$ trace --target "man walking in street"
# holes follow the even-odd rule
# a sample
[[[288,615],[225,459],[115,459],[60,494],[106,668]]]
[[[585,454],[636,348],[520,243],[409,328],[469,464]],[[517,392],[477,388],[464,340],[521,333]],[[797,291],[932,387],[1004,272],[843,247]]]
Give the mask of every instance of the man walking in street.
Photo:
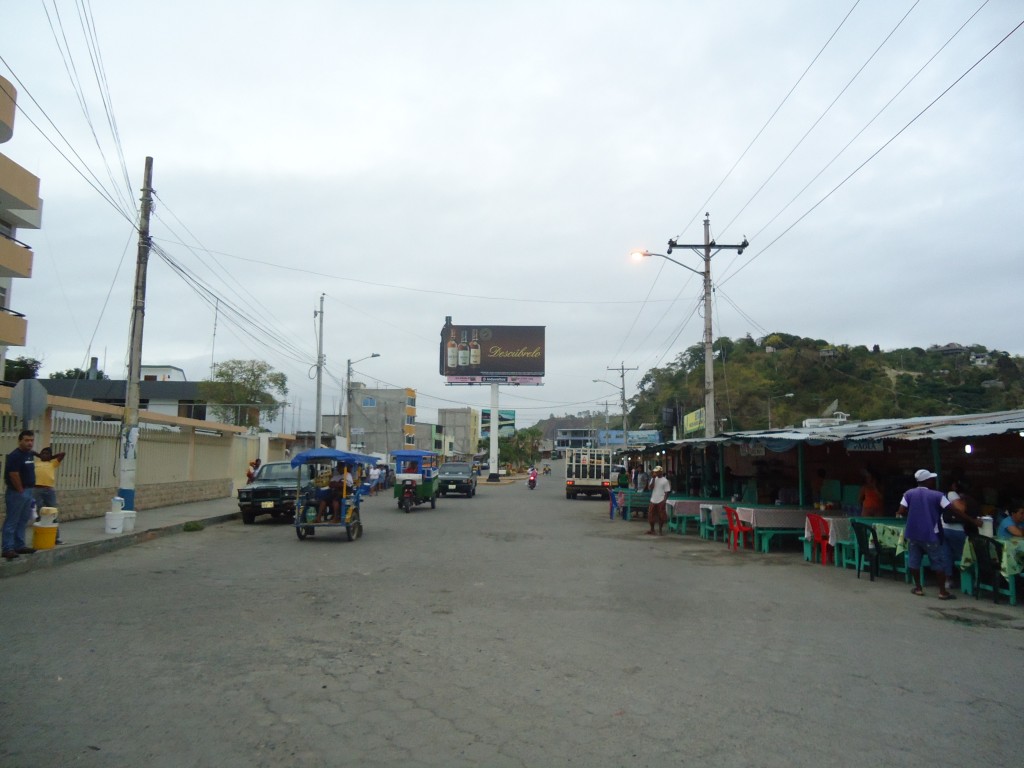
[[[650,483],[651,494],[648,512],[648,518],[650,529],[646,534],[655,536],[655,524],[658,528],[657,535],[663,535],[663,528],[667,520],[666,504],[668,494],[671,490],[671,486],[668,480],[664,477],[663,469],[660,465],[653,468],[653,478]]]
[[[918,486],[905,493],[900,503],[899,516],[906,516],[905,538],[907,545],[907,568],[912,573],[915,586],[912,591],[914,595],[923,596],[924,592],[920,572],[923,556],[927,554],[932,569],[936,576],[940,600],[950,600],[956,597],[947,591],[945,581],[946,549],[943,542],[942,523],[942,511],[951,504],[963,506],[961,501],[950,502],[946,496],[932,487],[937,474],[925,469],[919,469],[914,476]]]
[[[2,557],[11,561],[22,554],[33,554],[35,550],[26,546],[24,535],[31,511],[35,483],[34,444],[34,431],[24,429],[18,436],[18,446],[6,457],[5,470],[5,489],[6,516],[2,529]]]

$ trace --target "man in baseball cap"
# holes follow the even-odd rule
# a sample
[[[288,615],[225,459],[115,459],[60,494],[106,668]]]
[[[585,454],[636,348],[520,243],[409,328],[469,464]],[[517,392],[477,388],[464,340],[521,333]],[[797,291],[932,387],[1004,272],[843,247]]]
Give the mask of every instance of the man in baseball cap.
[[[946,562],[946,549],[943,541],[942,510],[951,505],[964,505],[961,501],[950,502],[948,498],[933,487],[937,474],[926,469],[920,469],[913,474],[918,486],[905,493],[900,503],[899,516],[906,516],[905,538],[907,543],[907,567],[912,573],[915,585],[911,593],[918,596],[924,595],[920,572],[922,557],[927,554],[938,584],[939,600],[949,600],[955,597],[946,588],[945,580]]]

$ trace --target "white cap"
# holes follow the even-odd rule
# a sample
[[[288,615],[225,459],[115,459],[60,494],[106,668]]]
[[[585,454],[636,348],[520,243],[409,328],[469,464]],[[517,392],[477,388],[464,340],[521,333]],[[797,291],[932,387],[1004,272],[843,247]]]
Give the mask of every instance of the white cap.
[[[921,484],[925,482],[930,479],[936,478],[938,475],[925,469],[921,469],[916,471],[914,476],[917,483]]]
[[[655,466],[652,471],[653,472],[663,472],[663,468],[659,465],[660,466]]]

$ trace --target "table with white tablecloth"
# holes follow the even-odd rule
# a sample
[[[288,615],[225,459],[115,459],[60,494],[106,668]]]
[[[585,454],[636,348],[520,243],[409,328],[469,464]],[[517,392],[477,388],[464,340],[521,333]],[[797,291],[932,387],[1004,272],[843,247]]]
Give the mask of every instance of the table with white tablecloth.
[[[799,535],[806,527],[806,516],[809,510],[797,508],[776,506],[766,506],[764,507],[737,507],[737,514],[740,520],[747,523],[754,529],[755,543],[755,549],[760,540],[760,548],[761,552],[767,552],[772,538],[779,535]]]

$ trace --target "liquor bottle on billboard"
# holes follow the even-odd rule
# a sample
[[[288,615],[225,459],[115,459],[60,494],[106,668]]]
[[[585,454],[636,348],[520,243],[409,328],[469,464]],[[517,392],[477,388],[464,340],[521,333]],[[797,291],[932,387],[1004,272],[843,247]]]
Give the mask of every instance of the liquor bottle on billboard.
[[[468,331],[461,331],[461,339],[457,349],[457,362],[459,367],[469,367],[470,355],[469,346],[467,341]]]
[[[469,362],[470,366],[478,367],[481,363],[481,350],[478,336],[479,332],[478,329],[473,329],[472,334],[472,339],[469,345]]]
[[[458,345],[456,341],[454,328],[452,328],[449,339],[446,345],[446,368],[451,369],[455,369],[458,364]]]

